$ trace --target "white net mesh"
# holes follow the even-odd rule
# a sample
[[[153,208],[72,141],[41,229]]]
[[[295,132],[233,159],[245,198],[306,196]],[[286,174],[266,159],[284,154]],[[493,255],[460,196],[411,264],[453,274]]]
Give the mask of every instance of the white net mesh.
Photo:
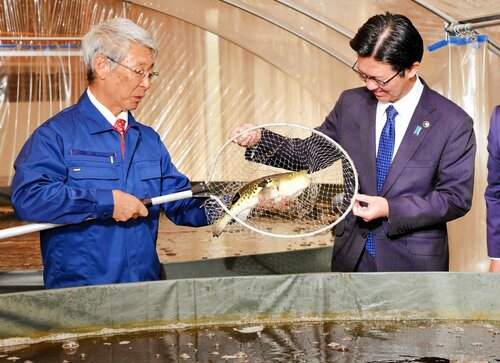
[[[350,211],[354,194],[357,190],[357,176],[353,163],[343,149],[331,139],[319,132],[303,126],[287,124],[269,124],[251,128],[236,136],[225,144],[214,161],[207,183],[212,198],[207,201],[207,214],[210,222],[214,224],[213,231],[215,236],[225,233],[243,232],[247,228],[256,232],[275,237],[289,238],[310,236],[330,229]],[[255,131],[258,127],[261,131],[261,141],[253,147],[244,149],[231,141],[245,133]]]

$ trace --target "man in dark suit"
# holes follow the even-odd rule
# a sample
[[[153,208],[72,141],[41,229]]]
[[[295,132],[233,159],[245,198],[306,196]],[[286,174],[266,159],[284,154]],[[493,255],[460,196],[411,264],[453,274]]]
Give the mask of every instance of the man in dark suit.
[[[423,54],[423,42],[419,33],[408,18],[401,15],[387,13],[371,17],[360,29],[349,44],[357,52],[357,60],[352,68],[367,86],[344,91],[333,109],[318,129],[339,143],[352,158],[359,174],[359,191],[352,212],[336,226],[332,262],[332,271],[350,272],[401,271],[448,271],[449,258],[446,223],[467,214],[471,206],[474,181],[474,164],[476,145],[472,119],[457,105],[429,88],[417,74]],[[257,147],[265,133],[256,131],[235,142],[246,147]],[[248,126],[247,124],[232,131],[234,136]]]

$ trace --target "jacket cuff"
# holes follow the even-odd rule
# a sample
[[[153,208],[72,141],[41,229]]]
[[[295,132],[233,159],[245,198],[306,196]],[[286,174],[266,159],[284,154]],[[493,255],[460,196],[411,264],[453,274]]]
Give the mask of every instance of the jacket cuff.
[[[112,217],[113,213],[114,207],[113,195],[111,190],[97,190],[97,218],[102,219],[106,219]]]

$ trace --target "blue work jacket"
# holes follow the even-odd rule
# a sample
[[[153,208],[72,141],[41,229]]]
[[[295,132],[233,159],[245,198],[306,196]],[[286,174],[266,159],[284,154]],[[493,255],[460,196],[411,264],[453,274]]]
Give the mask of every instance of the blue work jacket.
[[[42,231],[40,235],[42,256],[44,267],[44,283],[47,288],[157,280],[160,274],[160,264],[156,249],[160,209],[163,209],[169,219],[178,225],[193,226],[207,225],[207,220],[202,199],[186,199],[151,207],[148,216],[125,222],[116,222],[112,217],[114,207],[112,189],[121,190],[139,198],[152,197],[187,190],[191,187],[188,178],[177,170],[158,134],[151,128],[136,122],[130,112],[128,118],[129,127],[125,136],[125,157],[121,155],[120,136],[90,101],[85,91],[77,104],[62,111],[35,130],[23,147],[15,162],[15,174],[11,189],[11,198],[16,215],[20,220],[61,224],[65,226]],[[87,218],[97,218],[84,222]]]

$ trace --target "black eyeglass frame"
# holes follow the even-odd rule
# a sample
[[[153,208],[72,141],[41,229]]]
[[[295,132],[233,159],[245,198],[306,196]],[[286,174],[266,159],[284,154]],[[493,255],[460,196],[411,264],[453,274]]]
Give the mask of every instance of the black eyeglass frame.
[[[106,56],[109,60],[116,64],[121,66],[133,72],[143,80],[147,78],[151,81],[155,78],[153,77],[158,77],[160,72],[154,71],[136,70],[116,61],[112,58],[108,56]]]
[[[384,81],[376,79],[375,77],[369,76],[365,74],[358,69],[355,68],[357,64],[357,60],[351,68],[359,77],[363,82],[370,80],[374,82],[380,87],[384,87],[392,80],[403,72],[403,70],[400,70],[390,78]]]

